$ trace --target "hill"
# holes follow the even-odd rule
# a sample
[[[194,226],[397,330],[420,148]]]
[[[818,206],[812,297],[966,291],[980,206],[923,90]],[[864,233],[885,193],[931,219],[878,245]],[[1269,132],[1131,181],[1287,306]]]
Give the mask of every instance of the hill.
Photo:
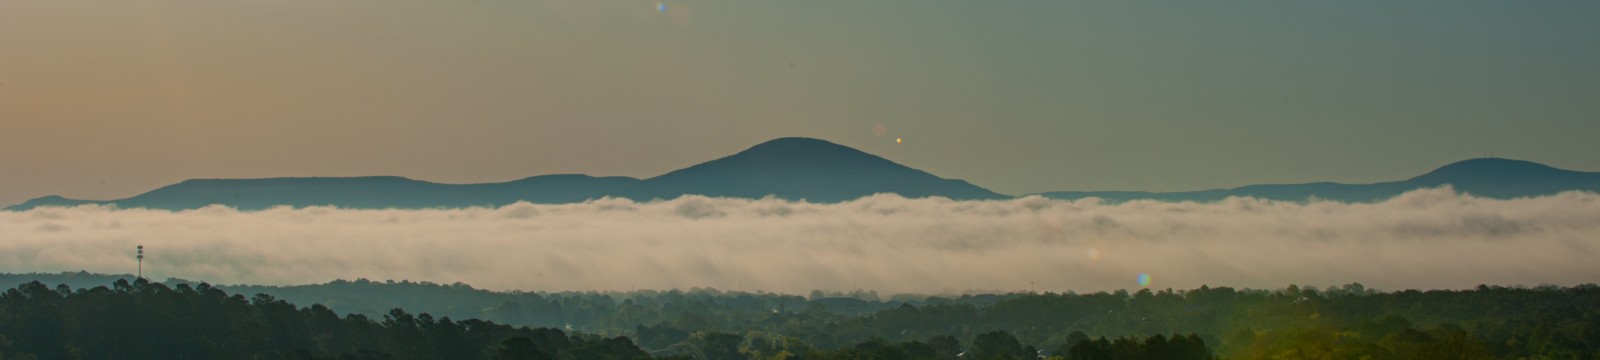
[[[959,200],[976,199],[997,199],[1009,198],[961,180],[945,179],[859,150],[818,139],[802,138],[782,138],[760,144],[738,153],[644,180],[640,184],[621,190],[617,195],[637,200],[668,199],[690,194],[718,197],[758,198],[770,195],[786,199],[820,202],[840,202],[878,193],[893,193],[908,197],[940,196]]]
[[[188,180],[120,200],[81,200],[49,195],[4,209],[22,211],[42,206],[72,206],[84,204],[113,204],[120,207],[176,210],[193,209],[215,204],[257,211],[275,206],[331,206],[360,209],[457,208],[475,206],[501,206],[520,201],[549,204],[572,203],[607,197],[620,197],[641,201],[671,199],[690,194],[718,197],[750,198],[773,197],[814,202],[840,202],[880,193],[891,193],[913,198],[936,196],[959,200],[1011,198],[961,180],[944,178],[849,147],[812,138],[777,138],[734,154],[643,180],[629,177],[599,177],[577,174],[543,175],[502,183],[443,184],[392,176]],[[1527,161],[1496,158],[1479,158],[1452,163],[1422,175],[1403,180],[1365,184],[1325,182],[1251,185],[1234,188],[1176,192],[1108,191],[1061,191],[1036,194],[1049,198],[1070,200],[1095,197],[1114,202],[1137,200],[1184,201],[1215,201],[1237,196],[1300,202],[1312,198],[1351,202],[1381,201],[1411,190],[1449,185],[1458,191],[1484,197],[1509,198],[1539,196],[1574,190],[1600,192],[1600,173],[1565,170]]]
[[[1600,173],[1564,170],[1528,161],[1497,158],[1478,158],[1452,163],[1422,175],[1405,180],[1364,184],[1348,184],[1328,182],[1252,185],[1237,188],[1165,193],[1126,191],[1066,191],[1040,193],[1045,197],[1070,200],[1095,197],[1114,202],[1137,200],[1183,201],[1214,201],[1236,196],[1291,201],[1302,201],[1313,198],[1351,202],[1381,201],[1411,190],[1451,185],[1456,191],[1484,197],[1504,199],[1548,195],[1572,190],[1600,192]]]
[[[85,204],[113,204],[119,207],[176,210],[193,209],[216,204],[247,210],[259,210],[277,206],[333,206],[358,209],[457,208],[475,206],[500,206],[520,201],[551,204],[571,203],[611,196],[637,200],[670,199],[689,194],[723,197],[758,198],[768,196],[816,202],[840,202],[878,193],[893,193],[908,197],[941,196],[956,199],[994,199],[1009,198],[960,180],[945,179],[845,146],[821,140],[804,138],[784,138],[765,142],[736,154],[644,180],[627,177],[598,177],[574,174],[537,176],[509,182],[473,184],[443,184],[392,176],[239,179],[200,179],[188,180],[124,199],[100,201],[70,199],[58,196],[37,198],[4,210],[22,211],[41,206],[71,206]]]

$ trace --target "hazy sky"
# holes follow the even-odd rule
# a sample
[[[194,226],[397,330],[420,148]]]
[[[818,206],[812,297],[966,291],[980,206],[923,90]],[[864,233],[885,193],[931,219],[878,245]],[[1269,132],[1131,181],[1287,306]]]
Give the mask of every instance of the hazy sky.
[[[778,136],[816,136],[1008,194],[1058,190],[1186,190],[1258,183],[1324,180],[1365,182],[1403,178],[1484,152],[1581,170],[1600,168],[1600,1],[1558,1],[693,1],[645,1],[483,0],[74,1],[0,0],[0,205],[52,193],[81,198],[121,198],[188,178],[395,175],[442,182],[502,181],[552,172],[647,177],[721,156]]]

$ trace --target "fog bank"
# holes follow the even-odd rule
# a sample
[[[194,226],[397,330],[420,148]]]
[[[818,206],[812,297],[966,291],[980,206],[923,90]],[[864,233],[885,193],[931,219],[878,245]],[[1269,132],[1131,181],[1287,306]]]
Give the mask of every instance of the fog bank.
[[[145,275],[157,278],[174,277],[218,283],[295,284],[359,278],[468,283],[480,288],[539,290],[613,290],[705,287],[802,293],[815,289],[934,293],[972,289],[997,290],[1083,291],[1139,288],[1139,274],[1149,274],[1150,288],[1193,288],[1201,285],[1276,288],[1292,283],[1322,286],[1359,282],[1380,289],[1466,288],[1480,284],[1573,284],[1599,281],[1600,195],[1576,192],[1536,198],[1498,200],[1459,195],[1447,188],[1415,191],[1382,203],[1282,202],[1237,198],[1215,203],[1058,201],[1035,197],[998,201],[958,201],[878,195],[840,204],[692,197],[644,204],[616,198],[564,205],[515,204],[499,208],[417,210],[273,209],[250,213],[219,207],[177,212],[89,206],[0,213],[0,272],[135,272],[134,245],[146,245]]]

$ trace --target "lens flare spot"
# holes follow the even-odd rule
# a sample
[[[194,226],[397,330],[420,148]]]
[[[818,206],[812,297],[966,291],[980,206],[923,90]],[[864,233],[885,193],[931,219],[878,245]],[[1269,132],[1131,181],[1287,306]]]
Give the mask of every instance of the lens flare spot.
[[[666,12],[667,8],[666,4],[663,2],[658,2],[655,7],[658,12],[662,12],[662,13]]]
[[[903,139],[901,138],[896,138],[896,143],[899,144],[903,143]]]
[[[1138,284],[1142,287],[1146,287],[1146,288],[1150,286],[1152,280],[1150,275],[1146,273],[1140,273],[1137,278]]]

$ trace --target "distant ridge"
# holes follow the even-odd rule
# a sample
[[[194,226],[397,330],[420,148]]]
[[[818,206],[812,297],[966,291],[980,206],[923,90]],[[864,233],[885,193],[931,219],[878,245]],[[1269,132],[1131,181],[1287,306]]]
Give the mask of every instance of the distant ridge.
[[[519,201],[558,203],[584,201],[589,196],[636,183],[637,179],[622,177],[601,178],[584,175],[548,175],[501,183],[456,185],[426,182],[393,176],[338,178],[294,178],[190,180],[117,202],[119,206],[166,209],[191,209],[213,204],[223,204],[247,210],[256,210],[282,205],[299,207],[322,205],[331,205],[348,208],[412,208],[488,206],[500,206]]]
[[[779,198],[817,202],[840,202],[878,193],[893,193],[908,197],[940,196],[960,200],[1010,198],[960,180],[945,179],[848,147],[822,140],[807,138],[781,138],[760,144],[738,153],[644,180],[640,184],[620,190],[617,195],[636,200],[669,199],[691,194],[721,197],[758,198],[771,195]]]
[[[405,208],[455,208],[475,206],[501,206],[520,201],[535,203],[571,203],[611,196],[639,200],[670,199],[689,194],[723,197],[759,198],[767,196],[816,202],[839,202],[879,193],[893,193],[908,197],[940,196],[955,199],[997,199],[1010,198],[959,180],[945,179],[852,148],[817,139],[783,138],[765,142],[733,155],[644,180],[627,177],[597,177],[573,174],[537,176],[503,183],[465,184],[442,184],[391,176],[236,179],[194,179],[163,187],[130,198],[102,201],[69,199],[51,195],[6,208],[19,211],[41,206],[71,206],[85,204],[113,204],[119,207],[177,210],[193,209],[215,204],[246,210],[260,210],[278,206],[332,206],[361,209]]]
[[[1381,201],[1411,190],[1449,185],[1457,191],[1477,196],[1502,199],[1548,195],[1573,190],[1600,192],[1600,173],[1564,170],[1528,161],[1497,158],[1477,158],[1449,164],[1422,175],[1405,180],[1367,184],[1348,184],[1328,182],[1252,185],[1237,188],[1179,192],[1098,191],[1071,191],[1049,192],[1037,194],[1049,198],[1070,200],[1094,197],[1114,202],[1137,200],[1183,201],[1216,201],[1231,197],[1252,197],[1277,200],[1302,201],[1312,198],[1350,202],[1364,202]]]
[[[24,210],[39,206],[69,206],[83,204],[113,204],[125,208],[144,208],[177,210],[198,208],[214,204],[226,205],[243,210],[260,210],[278,206],[304,207],[330,205],[345,208],[455,208],[475,206],[501,206],[520,201],[543,203],[561,203],[580,202],[612,190],[638,183],[638,179],[626,177],[598,177],[562,174],[538,176],[502,183],[470,184],[440,184],[393,176],[236,179],[193,179],[170,185],[126,199],[103,201],[75,200],[52,196],[31,200],[23,204],[9,207],[5,210]]]
[[[15,205],[5,208],[5,210],[24,210],[36,207],[54,206],[57,207],[67,207],[88,204],[98,204],[105,203],[105,201],[85,200],[68,199],[57,195],[50,195],[29,200],[21,204]]]
[[[685,195],[743,198],[773,197],[814,202],[840,202],[880,193],[890,193],[913,198],[934,196],[960,200],[1011,198],[961,180],[942,178],[850,147],[812,138],[780,138],[756,145],[738,153],[646,179],[565,174],[536,176],[508,182],[475,184],[442,184],[391,176],[188,180],[124,199],[100,201],[44,196],[4,209],[18,211],[44,206],[72,206],[86,204],[113,204],[118,207],[184,210],[216,204],[255,211],[276,206],[335,206],[343,208],[374,209],[457,208],[475,206],[501,206],[520,201],[549,204],[578,202],[606,197],[620,197],[641,201],[676,198]],[[1328,182],[1250,185],[1236,188],[1178,192],[1109,191],[1064,191],[1035,194],[1054,199],[1098,198],[1112,202],[1139,200],[1182,201],[1215,201],[1236,196],[1301,202],[1311,198],[1351,202],[1381,201],[1411,190],[1449,185],[1458,191],[1489,198],[1511,198],[1547,195],[1574,190],[1600,192],[1600,173],[1565,170],[1527,161],[1496,158],[1481,158],[1456,162],[1406,180],[1365,184],[1348,184]]]

